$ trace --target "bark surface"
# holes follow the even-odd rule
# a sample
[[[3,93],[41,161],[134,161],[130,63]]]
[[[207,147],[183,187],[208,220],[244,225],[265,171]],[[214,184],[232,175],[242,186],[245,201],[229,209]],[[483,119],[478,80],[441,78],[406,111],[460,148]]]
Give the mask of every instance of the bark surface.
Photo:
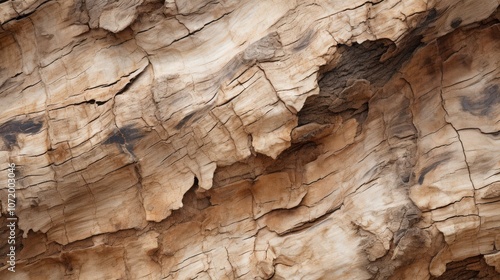
[[[8,272],[8,185],[1,184],[0,279],[500,279],[500,16],[498,0],[377,0],[373,1],[213,0],[119,0],[11,0],[0,3],[0,182],[8,181],[8,163],[16,163],[16,273]]]

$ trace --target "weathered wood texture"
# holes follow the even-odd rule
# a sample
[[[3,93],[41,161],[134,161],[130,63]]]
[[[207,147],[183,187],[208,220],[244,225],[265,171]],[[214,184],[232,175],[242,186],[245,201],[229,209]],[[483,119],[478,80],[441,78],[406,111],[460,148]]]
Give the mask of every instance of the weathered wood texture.
[[[100,0],[12,0],[0,4],[0,181],[7,178],[7,162],[17,164],[17,204],[19,257],[14,274],[1,267],[0,279],[463,279],[500,279],[500,32],[498,0],[485,0],[275,1],[141,0],[120,1]],[[7,232],[4,226],[0,233],[1,264],[6,265]],[[7,207],[6,187],[0,193],[3,226]]]

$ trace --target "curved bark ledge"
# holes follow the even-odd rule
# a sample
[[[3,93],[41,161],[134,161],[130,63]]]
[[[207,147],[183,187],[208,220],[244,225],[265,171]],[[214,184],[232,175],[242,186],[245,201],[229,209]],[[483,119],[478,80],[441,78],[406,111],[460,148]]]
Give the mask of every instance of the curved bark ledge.
[[[64,1],[0,1],[0,121],[0,178],[8,179],[7,163],[16,163],[16,273],[8,272],[8,187],[1,186],[0,279],[459,279],[497,279],[500,271],[500,117],[499,67],[500,31],[498,1],[370,1],[152,1]]]

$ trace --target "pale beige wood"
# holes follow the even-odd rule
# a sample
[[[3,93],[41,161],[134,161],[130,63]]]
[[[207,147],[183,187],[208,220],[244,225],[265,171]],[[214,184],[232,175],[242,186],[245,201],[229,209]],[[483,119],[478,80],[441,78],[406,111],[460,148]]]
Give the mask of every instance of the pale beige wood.
[[[311,1],[267,0],[258,1],[154,0],[114,1],[105,0],[71,1],[13,0],[0,3],[0,165],[0,181],[8,179],[7,163],[16,163],[17,273],[7,271],[7,226],[0,231],[0,279],[453,279],[460,275],[494,280],[500,274],[500,96],[498,0],[400,1]],[[7,223],[8,213],[7,187],[2,184],[0,193],[2,226]]]

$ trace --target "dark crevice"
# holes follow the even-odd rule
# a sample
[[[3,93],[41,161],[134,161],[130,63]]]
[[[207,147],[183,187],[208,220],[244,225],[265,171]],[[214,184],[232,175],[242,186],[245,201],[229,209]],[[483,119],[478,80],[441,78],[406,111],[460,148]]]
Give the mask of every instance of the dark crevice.
[[[95,99],[91,99],[91,100],[86,101],[86,103],[91,104],[97,104],[95,105],[100,106],[108,102],[110,100],[102,101],[96,101]]]
[[[339,206],[331,209],[330,209],[320,216],[314,219],[304,223],[280,233],[276,233],[280,236],[286,236],[292,234],[293,234],[304,231],[310,228],[317,226],[326,220],[331,216],[330,215],[340,209],[343,205],[343,204]]]
[[[221,19],[230,14],[232,13],[230,12],[228,12],[217,18],[206,23],[200,28],[191,32],[188,30],[189,33],[186,35],[179,38],[175,39],[169,44],[160,48],[153,50],[156,51],[157,51],[161,49],[166,48],[172,45],[177,42],[187,38],[190,38],[214,22],[215,22]]]
[[[298,113],[299,121],[299,126],[312,122],[321,123],[329,123],[339,111],[343,111],[344,119],[352,117],[359,108],[354,104],[349,109],[349,96],[342,96],[343,91],[357,80],[366,80],[371,88],[380,88],[400,69],[405,62],[409,60],[414,52],[424,44],[421,41],[423,32],[427,27],[431,23],[437,18],[437,14],[435,10],[431,10],[419,26],[412,31],[396,45],[392,41],[385,39],[381,39],[373,41],[366,41],[360,44],[355,43],[351,46],[343,45],[338,45],[337,53],[340,54],[340,60],[334,65],[325,65],[320,71],[320,79],[318,83],[320,90],[319,95],[308,97],[302,110]],[[332,104],[342,104],[342,108],[332,107]]]
[[[160,229],[160,228],[169,227],[174,224],[181,224],[187,222],[192,221],[205,209],[212,206],[210,202],[210,197],[209,192],[199,192],[199,180],[195,175],[191,188],[184,193],[182,200],[182,207],[178,209],[172,211],[172,214],[167,218],[169,219],[159,223],[155,224],[155,228]]]
[[[446,280],[450,279],[459,280],[482,279],[487,280],[494,279],[498,279],[498,273],[496,272],[494,267],[488,266],[484,260],[483,255],[478,255],[480,256],[471,257],[461,261],[457,261],[446,264],[446,270],[441,276],[437,277],[432,277],[431,280]]]
[[[32,14],[39,10],[40,7],[45,4],[51,1],[49,0],[47,0],[41,3],[35,8],[30,12],[25,14],[18,14],[20,15],[7,21],[2,24],[3,25],[7,24],[9,22],[13,21],[17,21],[21,20],[25,18],[29,18]],[[7,2],[9,0],[3,0],[3,2]],[[2,3],[1,1],[0,3]]]
[[[128,91],[131,87],[134,82],[144,73],[146,68],[144,68],[139,74],[129,80],[127,84],[115,94],[113,98],[124,93]],[[93,99],[79,103],[71,104],[72,105],[91,104],[96,104],[97,106],[101,106],[105,104],[110,100],[113,99],[111,98],[106,100],[101,101]],[[102,85],[86,89],[88,90],[101,87],[107,87],[115,84],[119,82],[121,79],[111,84],[106,85]],[[133,72],[123,77],[121,78],[130,76]]]

